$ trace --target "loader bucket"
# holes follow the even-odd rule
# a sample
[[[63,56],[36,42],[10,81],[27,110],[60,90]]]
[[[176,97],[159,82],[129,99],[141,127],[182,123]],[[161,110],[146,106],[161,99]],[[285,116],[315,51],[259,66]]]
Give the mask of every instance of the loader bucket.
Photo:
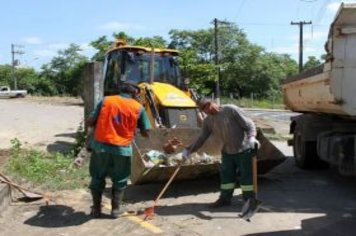
[[[163,151],[163,147],[167,140],[175,138],[179,139],[183,144],[183,146],[178,148],[176,152],[178,153],[195,140],[200,135],[200,128],[158,128],[150,131],[150,138],[144,138],[137,134],[135,141],[141,153],[139,154],[135,147],[134,152],[131,169],[131,182],[134,184],[139,184],[151,182],[163,182],[168,180],[175,170],[176,166],[161,166],[149,167],[145,165],[145,163],[140,156],[140,154],[146,153],[151,150]],[[213,175],[218,173],[218,163],[199,164],[184,164],[175,178],[175,180],[193,179],[199,177]],[[218,160],[220,159],[221,144],[212,135],[200,149],[199,153],[205,153],[211,156]]]
[[[147,165],[140,155],[144,154],[151,150],[163,151],[163,146],[169,139],[178,138],[184,145],[176,150],[178,152],[182,151],[184,147],[192,143],[200,135],[200,128],[158,128],[150,131],[150,138],[144,138],[137,134],[135,141],[139,151],[134,148],[134,152],[131,169],[131,184],[140,184],[152,182],[164,182],[168,180],[170,176],[174,173],[176,166],[164,166],[160,165],[152,167]],[[218,173],[219,169],[219,164],[221,157],[221,152],[222,144],[217,138],[212,135],[199,150],[198,153],[205,153],[213,158],[212,163],[202,163],[184,164],[175,178],[175,181],[179,180],[194,179],[199,177],[210,176]],[[259,128],[257,138],[261,143],[261,148],[258,152],[257,155],[259,162],[259,173],[264,174],[280,163],[285,159],[284,155],[275,147],[269,141],[263,134]]]
[[[275,146],[267,139],[264,135],[263,129],[259,128],[257,130],[257,138],[260,142],[261,146],[257,153],[258,169],[258,174],[261,175],[265,174],[275,167],[280,164],[284,161],[286,160],[286,156]]]

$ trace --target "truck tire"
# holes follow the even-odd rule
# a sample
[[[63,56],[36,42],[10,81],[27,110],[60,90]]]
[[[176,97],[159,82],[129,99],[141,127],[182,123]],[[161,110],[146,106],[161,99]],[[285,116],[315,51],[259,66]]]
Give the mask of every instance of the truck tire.
[[[317,142],[315,141],[307,141],[305,140],[303,135],[303,131],[301,127],[297,125],[295,128],[293,138],[294,143],[293,146],[293,150],[294,154],[295,162],[297,166],[303,169],[323,169],[329,166],[328,165],[328,164],[320,159],[317,153]]]
[[[309,169],[315,166],[314,163],[315,155],[317,155],[316,150],[316,143],[312,142],[308,142],[304,140],[302,130],[302,126],[301,128],[298,124],[295,128],[293,137],[294,141],[293,150],[294,154],[295,162],[297,166],[303,169]]]

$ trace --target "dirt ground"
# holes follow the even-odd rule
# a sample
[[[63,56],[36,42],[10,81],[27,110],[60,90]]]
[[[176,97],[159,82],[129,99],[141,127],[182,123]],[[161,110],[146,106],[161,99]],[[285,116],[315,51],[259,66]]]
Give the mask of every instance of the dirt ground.
[[[15,99],[0,99],[0,109],[1,113],[0,118],[1,129],[0,136],[0,149],[7,149],[11,147],[10,140],[17,138],[26,147],[32,147],[47,151],[64,151],[69,149],[74,140],[75,134],[83,118],[84,113],[81,99],[76,98],[58,97],[51,98],[41,97],[33,97],[29,96],[25,98]]]

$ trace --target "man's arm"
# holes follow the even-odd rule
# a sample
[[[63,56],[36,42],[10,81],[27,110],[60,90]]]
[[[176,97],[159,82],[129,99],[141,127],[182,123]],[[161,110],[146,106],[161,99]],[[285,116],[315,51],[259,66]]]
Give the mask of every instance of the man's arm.
[[[208,123],[208,118],[204,120],[203,125],[201,132],[201,133],[195,142],[190,145],[186,148],[190,154],[191,153],[196,152],[205,142],[207,140],[211,133],[211,129],[209,124]]]
[[[257,133],[256,131],[256,127],[254,123],[250,118],[245,115],[243,111],[239,108],[234,106],[231,106],[232,112],[233,112],[233,116],[245,132],[248,138],[249,137],[255,137]]]
[[[149,120],[146,112],[144,108],[142,106],[140,113],[137,125],[140,130],[141,135],[144,137],[149,137],[149,131],[151,128],[151,124]]]
[[[96,106],[94,110],[93,110],[89,116],[86,121],[87,126],[92,127],[94,127],[96,123],[98,117],[103,103],[103,100],[101,100]]]

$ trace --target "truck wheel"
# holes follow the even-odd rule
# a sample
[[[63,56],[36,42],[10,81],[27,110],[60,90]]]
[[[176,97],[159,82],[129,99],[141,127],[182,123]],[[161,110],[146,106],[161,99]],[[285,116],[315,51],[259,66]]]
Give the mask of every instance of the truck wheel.
[[[297,126],[294,131],[293,140],[293,149],[295,161],[296,165],[301,168],[305,169],[306,167],[306,161],[307,157],[306,148],[306,143],[303,139],[302,132],[302,130]]]
[[[303,137],[302,130],[300,127],[296,126],[294,132],[293,138],[294,140],[293,150],[294,154],[295,162],[297,166],[303,169],[323,169],[329,166],[328,165],[328,164],[320,159],[317,153],[317,145],[316,141],[305,141]]]

